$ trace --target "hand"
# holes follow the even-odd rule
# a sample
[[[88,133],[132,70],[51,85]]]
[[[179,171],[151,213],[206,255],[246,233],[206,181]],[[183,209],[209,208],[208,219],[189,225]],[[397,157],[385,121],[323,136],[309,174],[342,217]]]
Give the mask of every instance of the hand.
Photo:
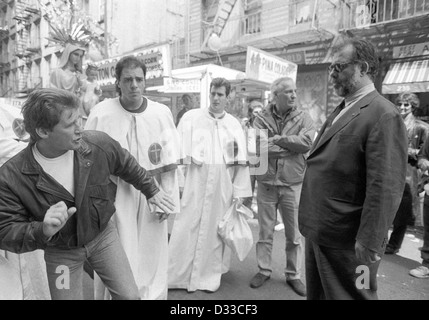
[[[279,135],[274,135],[273,137],[269,138],[268,137],[268,142],[270,142],[274,144],[278,142],[281,138],[281,136]]]
[[[409,146],[408,151],[408,155],[412,157],[416,157],[418,153],[418,150],[413,148],[410,148]]]
[[[147,200],[149,203],[156,206],[161,209],[162,212],[171,213],[174,209],[174,203],[171,197],[167,195],[164,191],[161,190],[151,198]]]
[[[424,172],[424,171],[428,170],[429,166],[429,161],[426,159],[420,159],[420,161],[418,163],[419,168]]]
[[[429,184],[425,184],[424,186],[424,190],[427,195],[429,195]]]
[[[236,201],[236,207],[237,209],[241,207],[243,204],[243,199],[239,197],[235,197],[234,199],[233,197],[233,201]]]
[[[67,221],[77,210],[75,207],[67,208],[66,204],[62,201],[54,205],[49,208],[46,213],[43,222],[43,232],[45,236],[49,238],[56,234],[60,230],[63,228]]]
[[[168,219],[168,218],[170,214],[165,212],[156,212],[157,217],[158,215],[159,223],[160,223],[167,219]]]
[[[380,260],[381,258],[378,254],[378,253],[367,248],[361,244],[357,241],[356,240],[355,247],[355,254],[357,259],[362,263],[366,265],[374,263]]]

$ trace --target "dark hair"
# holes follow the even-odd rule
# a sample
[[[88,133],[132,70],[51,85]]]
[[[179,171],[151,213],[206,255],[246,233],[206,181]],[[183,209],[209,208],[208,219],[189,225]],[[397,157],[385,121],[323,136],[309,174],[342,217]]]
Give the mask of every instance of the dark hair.
[[[144,76],[145,79],[147,70],[145,63],[139,58],[131,55],[132,56],[126,56],[120,59],[115,68],[116,85],[116,89],[119,94],[121,94],[121,91],[118,85],[120,80],[121,75],[124,68],[141,68],[143,72]]]
[[[420,107],[420,101],[416,94],[409,92],[403,92],[396,98],[395,103],[398,104],[400,103],[398,102],[404,101],[409,102],[407,103],[411,104],[413,110]]]
[[[210,92],[213,86],[215,88],[225,87],[226,96],[230,96],[229,95],[231,91],[231,85],[229,81],[227,79],[218,77],[220,78],[215,78],[211,81],[210,88]]]
[[[353,61],[361,64],[365,68],[368,75],[373,81],[378,73],[380,63],[378,54],[375,46],[369,41],[364,39],[358,38],[345,38],[343,42],[338,46],[334,48],[334,53],[340,50],[346,46],[351,45],[354,49],[353,58],[352,56]]]
[[[71,109],[78,109],[81,103],[78,97],[74,94],[66,90],[53,88],[45,88],[41,89],[38,89],[32,92],[22,106],[22,111],[24,120],[25,130],[30,134],[31,142],[35,142],[41,139],[40,138],[35,129],[42,128],[48,130],[52,130],[54,126],[58,124],[60,121],[61,116],[64,110]]]

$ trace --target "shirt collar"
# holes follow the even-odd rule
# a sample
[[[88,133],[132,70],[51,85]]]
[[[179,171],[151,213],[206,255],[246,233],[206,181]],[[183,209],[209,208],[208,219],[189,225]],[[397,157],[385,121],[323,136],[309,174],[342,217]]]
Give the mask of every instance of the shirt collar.
[[[209,110],[209,114],[212,118],[217,119],[221,119],[225,117],[226,113],[224,110],[223,112],[219,114],[220,113],[214,113],[210,111]]]
[[[374,83],[371,83],[361,88],[352,94],[346,97],[345,98],[345,106],[347,107],[355,103],[365,96],[376,89]]]
[[[282,120],[288,116],[292,111],[296,109],[296,107],[294,107],[287,111],[284,115],[285,116],[282,116],[277,112],[276,107],[274,104],[272,107],[272,114],[277,118],[281,120]]]

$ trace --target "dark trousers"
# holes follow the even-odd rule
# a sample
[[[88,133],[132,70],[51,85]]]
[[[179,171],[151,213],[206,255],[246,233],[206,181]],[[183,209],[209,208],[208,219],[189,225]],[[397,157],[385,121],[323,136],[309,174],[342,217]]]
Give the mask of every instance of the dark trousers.
[[[377,272],[380,261],[373,264],[365,265],[361,264],[356,258],[354,249],[338,249],[321,246],[306,238],[305,252],[306,272],[307,300],[378,300],[377,289]]]
[[[407,228],[407,226],[411,224],[413,216],[413,212],[412,197],[410,185],[406,183],[400,205],[394,219],[393,224],[393,229],[388,242],[387,247],[394,250],[399,250],[402,244]]]

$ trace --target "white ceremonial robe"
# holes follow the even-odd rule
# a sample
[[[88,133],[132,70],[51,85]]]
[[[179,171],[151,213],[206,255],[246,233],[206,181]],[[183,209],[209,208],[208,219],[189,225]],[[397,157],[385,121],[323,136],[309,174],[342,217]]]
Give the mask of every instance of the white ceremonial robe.
[[[19,109],[12,106],[4,105],[0,105],[0,166],[27,146],[26,142],[18,141],[21,139],[30,137],[25,131],[23,121],[23,117]]]
[[[16,254],[11,252],[0,250],[0,258],[4,257],[0,267],[3,263],[3,271],[0,271],[0,288],[0,300],[15,297],[26,300],[51,300],[48,282],[43,250],[36,250],[31,252],[20,254]],[[23,123],[23,117],[19,109],[12,106],[4,105],[0,105],[0,166],[27,146],[27,143],[19,140],[26,139],[30,136],[25,131]],[[7,285],[1,285],[3,283],[7,283]]]
[[[92,110],[88,118],[85,129],[93,129],[105,132],[116,140],[136,158],[141,166],[154,176],[160,188],[172,197],[175,202],[174,214],[180,211],[179,189],[177,179],[177,165],[179,158],[179,146],[178,135],[171,112],[167,106],[148,100],[147,108],[142,113],[132,113],[125,110],[119,102],[119,98],[104,101],[96,105]],[[158,217],[154,214],[155,208],[149,208],[145,196],[131,185],[117,178],[113,178],[117,183],[116,205],[116,213],[113,217],[117,227],[120,239],[128,258],[142,299],[147,300],[166,299],[168,290],[167,274],[168,262],[168,225],[167,220],[160,223]],[[100,279],[95,277],[95,289],[96,299],[100,299],[100,289],[104,287]],[[104,298],[108,298],[109,294],[104,294]]]
[[[190,291],[201,290],[216,291],[220,285],[221,275],[229,270],[230,249],[226,247],[217,232],[219,222],[232,203],[233,197],[247,197],[252,195],[250,181],[250,175],[246,159],[246,146],[244,133],[240,124],[233,116],[226,114],[222,119],[214,119],[207,110],[195,109],[187,112],[182,118],[178,128],[181,140],[186,173],[181,203],[181,213],[175,219],[171,234],[169,249],[169,288],[181,288]]]

